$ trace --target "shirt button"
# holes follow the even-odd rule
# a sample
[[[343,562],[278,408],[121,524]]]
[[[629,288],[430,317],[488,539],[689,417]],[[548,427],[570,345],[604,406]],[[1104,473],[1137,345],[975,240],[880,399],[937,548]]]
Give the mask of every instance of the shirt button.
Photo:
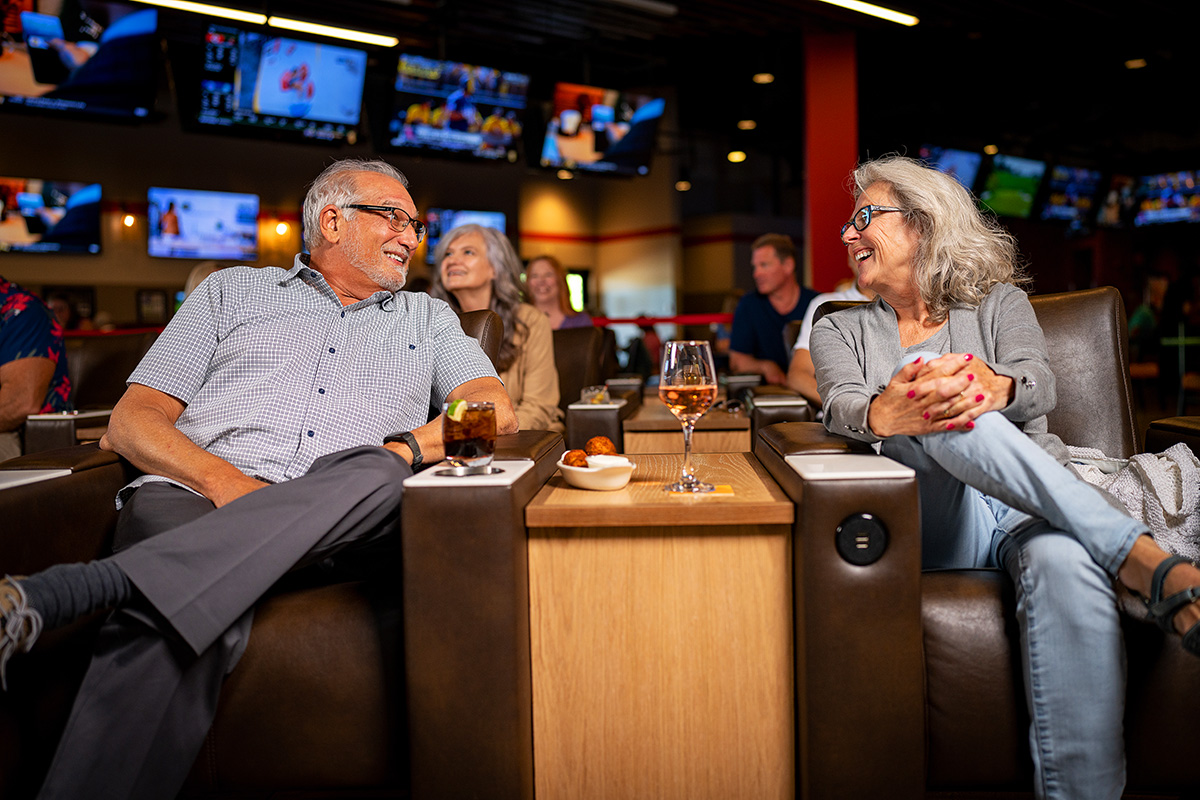
[[[340,315],[343,319],[345,316],[345,311],[342,311],[340,314]]]
[[[318,391],[319,394],[325,394],[325,389],[321,388],[319,388]]]
[[[315,433],[312,429],[307,432],[307,436],[311,438],[315,435]]]
[[[332,354],[336,352],[335,348],[331,348],[333,347],[329,348],[328,352]]]

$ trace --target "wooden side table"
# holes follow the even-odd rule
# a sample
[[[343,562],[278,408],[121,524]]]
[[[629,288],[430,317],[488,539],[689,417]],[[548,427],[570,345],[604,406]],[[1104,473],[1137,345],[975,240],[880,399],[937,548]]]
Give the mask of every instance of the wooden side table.
[[[792,503],[749,453],[694,455],[698,477],[733,489],[731,494],[700,497],[667,494],[662,487],[679,475],[681,455],[634,455],[637,468],[629,486],[613,493],[572,489],[556,474],[527,506],[536,796],[541,800],[590,798],[725,799],[795,797],[795,770],[791,552]]]

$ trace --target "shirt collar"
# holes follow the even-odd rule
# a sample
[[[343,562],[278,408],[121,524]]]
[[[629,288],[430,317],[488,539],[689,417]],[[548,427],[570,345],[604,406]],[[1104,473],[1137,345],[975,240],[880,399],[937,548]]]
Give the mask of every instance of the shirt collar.
[[[299,277],[311,286],[316,281],[316,287],[324,293],[327,293],[340,303],[332,289],[328,284],[322,274],[310,266],[311,256],[307,253],[300,253],[295,256],[293,266],[279,282],[282,286]],[[345,307],[352,308],[365,306],[378,303],[384,311],[391,312],[397,310],[397,299],[395,293],[384,290],[379,290],[369,297]]]

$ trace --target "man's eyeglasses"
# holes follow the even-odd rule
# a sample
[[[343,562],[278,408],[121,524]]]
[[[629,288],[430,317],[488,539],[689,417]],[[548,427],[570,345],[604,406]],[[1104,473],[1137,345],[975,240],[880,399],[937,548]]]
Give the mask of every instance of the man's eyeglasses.
[[[402,232],[411,225],[419,243],[423,240],[426,233],[427,227],[423,222],[412,217],[402,208],[375,205],[355,204],[350,204],[343,207],[358,210],[378,212],[386,215],[390,228],[397,233]]]
[[[845,232],[852,226],[858,231],[864,231],[871,223],[873,214],[891,212],[899,212],[904,210],[900,208],[872,205],[867,205],[860,209],[855,214],[850,221],[842,225],[840,234],[844,236]]]

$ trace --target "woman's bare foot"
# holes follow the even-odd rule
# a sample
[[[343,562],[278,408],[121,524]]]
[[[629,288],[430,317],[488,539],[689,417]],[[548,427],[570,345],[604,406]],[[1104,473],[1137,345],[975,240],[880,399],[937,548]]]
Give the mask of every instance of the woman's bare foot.
[[[1155,569],[1170,555],[1157,546],[1151,536],[1143,535],[1137,539],[1127,558],[1118,571],[1118,577],[1124,585],[1146,598],[1150,597],[1152,580]],[[1200,586],[1200,569],[1190,563],[1179,563],[1167,572],[1163,585],[1163,596],[1167,597],[1195,586]],[[1200,622],[1200,602],[1193,602],[1176,611],[1173,621],[1175,631],[1182,635]]]

